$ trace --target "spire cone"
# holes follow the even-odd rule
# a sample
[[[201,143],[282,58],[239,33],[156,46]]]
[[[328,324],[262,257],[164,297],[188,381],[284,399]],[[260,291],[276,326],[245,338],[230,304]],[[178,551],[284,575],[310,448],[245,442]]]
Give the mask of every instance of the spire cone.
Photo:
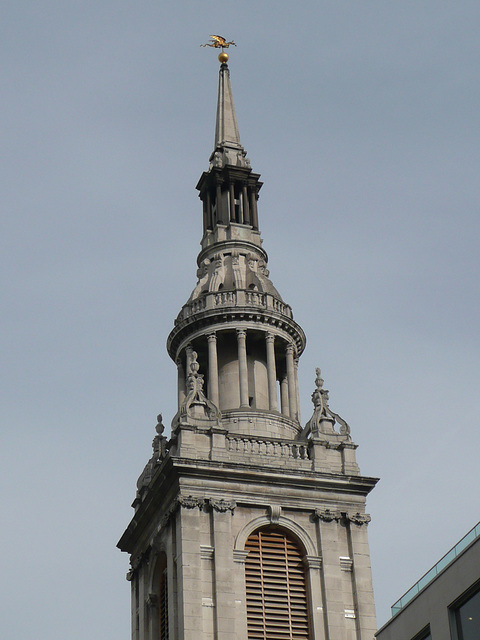
[[[230,72],[226,61],[222,61],[219,72],[219,80],[216,119],[214,150],[210,160],[215,162],[215,166],[224,166],[229,164],[236,166],[249,166],[245,151],[241,144],[230,78]]]
[[[219,75],[219,82],[216,125],[215,136],[215,149],[220,148],[228,144],[241,149],[241,145],[230,79],[230,74],[228,66],[225,62],[221,64]]]

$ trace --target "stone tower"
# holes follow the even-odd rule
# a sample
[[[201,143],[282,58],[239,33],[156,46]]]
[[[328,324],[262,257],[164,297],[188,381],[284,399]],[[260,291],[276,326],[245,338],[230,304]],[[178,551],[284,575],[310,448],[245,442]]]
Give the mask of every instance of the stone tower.
[[[304,427],[300,422],[297,365],[306,343],[305,335],[270,279],[259,229],[257,204],[261,183],[251,168],[240,140],[226,61],[220,67],[215,143],[208,170],[202,174],[197,186],[203,206],[203,236],[197,262],[197,282],[168,336],[167,349],[178,368],[178,411],[172,422],[171,439],[167,440],[160,415],[152,455],[138,481],[134,516],[117,546],[131,555],[132,640],[372,640],[376,625],[367,534],[366,496],[376,484],[376,479],[360,475],[348,424],[329,408],[329,396],[318,368],[312,397],[313,414]]]

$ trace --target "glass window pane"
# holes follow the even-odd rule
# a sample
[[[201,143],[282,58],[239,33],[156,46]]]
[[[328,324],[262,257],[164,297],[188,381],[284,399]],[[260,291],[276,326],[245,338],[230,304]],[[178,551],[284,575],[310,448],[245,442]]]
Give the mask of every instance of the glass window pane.
[[[478,640],[480,637],[480,590],[456,610],[455,615],[459,640]]]

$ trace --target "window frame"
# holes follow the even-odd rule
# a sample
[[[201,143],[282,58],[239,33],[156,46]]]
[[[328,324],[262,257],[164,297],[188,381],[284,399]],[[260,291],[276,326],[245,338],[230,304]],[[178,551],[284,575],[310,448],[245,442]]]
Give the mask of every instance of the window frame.
[[[461,607],[480,591],[480,579],[475,582],[459,596],[448,606],[448,613],[450,628],[451,640],[460,640],[460,636],[458,630],[458,624],[457,613]]]

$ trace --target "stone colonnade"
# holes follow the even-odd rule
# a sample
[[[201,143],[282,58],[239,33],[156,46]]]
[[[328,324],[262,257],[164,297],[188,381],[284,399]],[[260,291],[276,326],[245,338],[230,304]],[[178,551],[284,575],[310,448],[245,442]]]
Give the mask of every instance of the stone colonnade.
[[[207,190],[203,196],[203,208],[204,232],[208,229],[213,230],[217,224],[229,224],[229,222],[234,222],[250,226],[255,229],[258,229],[258,212],[257,208],[258,192],[258,187],[245,184],[224,183],[218,182],[214,190]]]
[[[268,384],[268,410],[277,411],[286,416],[295,420],[299,420],[298,360],[294,343],[285,341],[269,331],[263,332],[265,341],[267,378]],[[249,393],[249,388],[248,355],[256,355],[247,353],[247,329],[236,329],[238,372],[238,385],[241,408],[250,408]],[[220,406],[219,387],[219,374],[217,350],[217,332],[213,331],[203,335],[207,342],[207,359],[206,370],[208,374],[208,398],[218,407]],[[178,372],[178,403],[180,408],[186,397],[186,380],[192,359],[193,346],[190,342],[185,348],[185,358],[180,353],[176,360]],[[279,369],[277,353],[284,347],[285,364]],[[279,381],[280,399],[278,403],[277,381]],[[279,346],[277,352],[275,348],[276,342]]]

